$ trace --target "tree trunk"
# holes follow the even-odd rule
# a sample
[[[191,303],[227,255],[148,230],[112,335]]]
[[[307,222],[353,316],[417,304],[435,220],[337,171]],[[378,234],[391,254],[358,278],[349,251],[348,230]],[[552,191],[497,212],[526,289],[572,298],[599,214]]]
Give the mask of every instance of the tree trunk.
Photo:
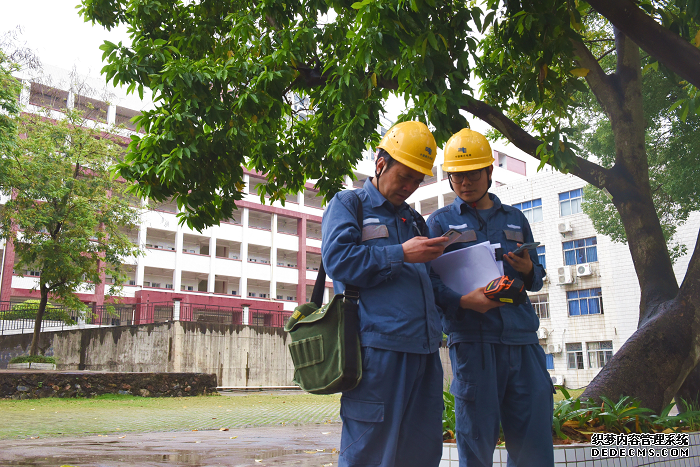
[[[620,395],[630,395],[640,400],[642,405],[658,412],[664,407],[678,394],[688,400],[695,400],[698,396],[697,378],[683,384],[690,373],[698,374],[696,367],[700,359],[700,316],[700,249],[697,243],[687,271],[685,279],[676,297],[660,304],[656,308],[656,313],[649,317],[627,341],[587,387],[581,397],[597,399],[602,394],[615,401]]]
[[[615,140],[616,155],[614,168],[607,169],[580,159],[571,173],[600,188],[606,188],[611,194],[627,234],[628,244],[639,283],[641,295],[639,328],[588,386],[582,397],[596,399],[603,395],[615,401],[621,395],[628,395],[640,400],[643,405],[658,411],[670,402],[700,358],[700,342],[695,339],[700,330],[700,285],[687,279],[680,293],[651,193],[645,139],[645,127],[641,89],[641,65],[639,47],[616,28],[617,69],[613,75],[606,74],[590,51],[580,42],[573,42],[579,65],[590,71],[586,77],[588,84],[610,118]],[[519,148],[536,157],[535,148],[541,143],[501,113],[482,102],[472,101],[465,109],[500,131]],[[697,247],[685,278],[700,277],[700,264]]]
[[[615,354],[588,386],[581,397],[598,400],[600,396],[605,396],[616,402],[621,395],[629,395],[639,400],[642,406],[652,409],[658,413],[668,404],[678,391],[686,377],[696,365],[700,356],[700,344],[694,339],[700,329],[700,308],[697,302],[674,299],[659,306],[659,311],[636,331]]]
[[[40,288],[41,297],[36,317],[32,341],[30,348],[30,356],[38,355],[39,349],[39,344],[41,329],[42,322],[48,300],[48,296],[49,290],[45,285],[46,284],[41,283]]]

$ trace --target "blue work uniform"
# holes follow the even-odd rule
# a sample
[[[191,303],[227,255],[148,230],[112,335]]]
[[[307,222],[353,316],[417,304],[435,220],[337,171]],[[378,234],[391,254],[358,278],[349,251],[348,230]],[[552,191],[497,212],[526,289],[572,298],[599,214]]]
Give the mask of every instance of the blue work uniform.
[[[442,449],[442,370],[438,350],[442,337],[440,318],[436,308],[428,265],[421,263],[405,263],[402,244],[413,237],[428,234],[424,220],[405,203],[395,208],[368,179],[361,190],[339,192],[331,201],[323,216],[322,229],[322,259],[326,271],[333,280],[335,293],[343,293],[346,283],[359,287],[359,332],[362,349],[363,377],[358,387],[342,394],[340,415],[343,421],[339,466],[439,466]],[[363,220],[359,226],[356,214],[358,198],[362,202]]]
[[[431,278],[437,302],[443,312],[442,317],[443,329],[447,335],[454,378],[449,389],[455,397],[456,425],[460,467],[492,466],[493,453],[499,436],[499,423],[504,429],[509,467],[544,467],[553,465],[552,427],[553,389],[546,365],[544,352],[539,344],[536,332],[539,326],[539,320],[529,300],[522,304],[507,304],[482,313],[459,307],[461,295],[444,284],[438,275],[433,272]],[[533,242],[533,237],[528,221],[520,210],[501,203],[496,195],[488,194],[494,204],[491,209],[478,211],[458,197],[453,203],[434,212],[427,221],[431,236],[439,236],[451,229],[462,231],[461,241],[448,246],[446,253],[487,241],[500,244],[504,254],[516,249],[518,243]],[[536,251],[528,250],[534,267],[530,283],[507,262],[503,261],[505,275],[523,280],[530,291],[541,290],[545,270],[539,263]]]

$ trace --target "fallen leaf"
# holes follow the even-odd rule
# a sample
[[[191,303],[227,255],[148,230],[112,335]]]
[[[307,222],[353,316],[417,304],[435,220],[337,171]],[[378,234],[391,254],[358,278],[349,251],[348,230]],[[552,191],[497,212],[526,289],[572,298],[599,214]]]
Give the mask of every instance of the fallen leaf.
[[[220,431],[230,431],[228,430],[230,429],[226,428],[223,427],[218,430]]]
[[[236,439],[237,437],[238,436],[234,436],[230,437],[230,439]]]
[[[194,443],[201,443],[201,441],[197,441]]]
[[[304,451],[305,453],[310,454],[314,454],[317,452],[315,451]]]
[[[199,431],[196,429],[192,429],[193,432]]]
[[[126,437],[126,435],[122,436],[120,436],[119,439],[122,439]]]
[[[322,432],[322,434],[326,435],[330,433],[331,432]]]
[[[258,463],[263,461],[261,460],[255,459],[255,462],[259,462]]]

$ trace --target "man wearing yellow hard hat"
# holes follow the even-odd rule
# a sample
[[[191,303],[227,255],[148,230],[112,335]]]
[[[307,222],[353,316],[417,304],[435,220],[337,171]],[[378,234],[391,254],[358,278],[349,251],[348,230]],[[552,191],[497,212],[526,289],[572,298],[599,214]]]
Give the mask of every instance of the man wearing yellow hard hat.
[[[443,312],[443,329],[447,335],[454,378],[449,389],[455,396],[456,427],[460,466],[476,467],[491,466],[501,424],[505,437],[509,467],[553,467],[552,425],[553,389],[546,367],[545,357],[536,333],[540,322],[528,298],[524,303],[500,303],[487,299],[480,288],[464,296],[446,286],[437,274],[432,274],[434,295]],[[502,252],[496,254],[499,261],[502,256],[505,276],[522,280],[529,291],[538,291],[543,285],[544,268],[539,264],[536,252],[525,250],[517,255],[512,252],[524,242],[533,242],[533,236],[528,222],[523,213],[514,207],[502,204],[496,195],[488,193],[492,180],[494,158],[488,140],[480,133],[464,128],[452,136],[445,145],[443,168],[457,197],[453,203],[434,212],[427,221],[432,236],[439,236],[451,229],[461,231],[460,241],[450,245],[446,251],[464,248],[486,241],[501,245]]]
[[[431,175],[437,147],[432,134],[424,123],[418,122],[402,122],[391,128],[379,143],[374,177],[366,180],[362,189],[340,192],[333,198],[323,216],[322,231],[322,262],[333,281],[335,293],[343,293],[346,284],[359,287],[359,332],[362,349],[362,380],[355,389],[342,393],[340,413],[343,423],[338,466],[438,467],[442,451],[442,368],[438,352],[442,336],[440,320],[426,263],[443,253],[445,238],[430,239],[425,220],[404,202],[418,187],[426,175]],[[357,202],[362,203],[363,219],[357,222]]]

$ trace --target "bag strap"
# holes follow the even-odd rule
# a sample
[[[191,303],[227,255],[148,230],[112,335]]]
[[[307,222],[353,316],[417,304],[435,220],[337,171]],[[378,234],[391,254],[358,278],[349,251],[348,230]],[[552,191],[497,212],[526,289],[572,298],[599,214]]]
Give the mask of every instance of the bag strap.
[[[323,295],[325,287],[326,274],[322,259],[321,261],[315,284],[312,292],[311,301],[316,304],[319,308],[322,306]],[[363,210],[362,203],[358,194],[353,190],[352,192],[357,199],[356,215],[360,232],[362,231],[363,215]],[[344,296],[355,300],[359,299],[359,288],[352,285],[346,284]],[[361,237],[358,243],[358,246],[361,242]]]

